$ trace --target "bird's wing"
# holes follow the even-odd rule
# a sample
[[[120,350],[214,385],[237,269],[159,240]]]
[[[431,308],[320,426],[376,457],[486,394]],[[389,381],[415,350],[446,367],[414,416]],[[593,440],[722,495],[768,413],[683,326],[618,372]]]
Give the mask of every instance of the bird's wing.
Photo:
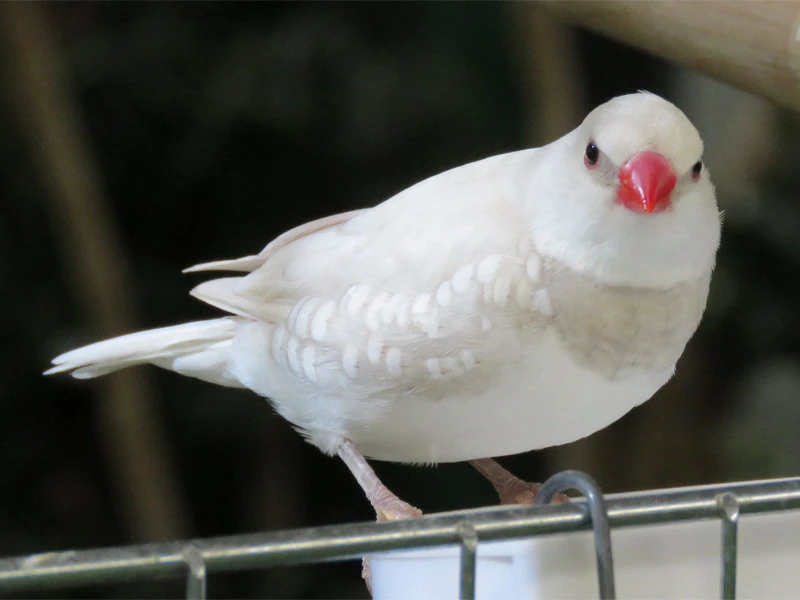
[[[200,299],[235,314],[272,323],[275,327],[270,350],[272,356],[303,384],[345,385],[361,384],[370,389],[401,388],[407,390],[438,384],[503,359],[500,354],[515,351],[502,331],[543,317],[533,309],[535,289],[528,273],[538,271],[526,262],[532,255],[521,199],[525,167],[535,154],[529,150],[466,165],[421,182],[376,207],[289,242],[272,253],[263,265],[245,277],[218,279],[199,285],[192,293]]]
[[[291,307],[301,298],[311,295],[321,296],[342,294],[347,287],[356,284],[384,287],[391,291],[429,292],[453,274],[460,266],[492,254],[516,253],[516,244],[525,234],[521,211],[519,172],[534,151],[523,151],[490,158],[453,169],[418,183],[376,207],[319,220],[293,230],[278,238],[256,257],[246,257],[227,265],[243,270],[260,264],[248,276],[217,279],[200,284],[191,293],[198,298],[231,313],[272,321],[276,306]]]
[[[326,228],[346,222],[369,209],[359,209],[318,219],[298,226],[280,235],[266,246],[259,254],[228,260],[222,260],[199,264],[185,269],[184,273],[207,271],[220,271],[251,272],[262,266],[276,251],[301,238]]]

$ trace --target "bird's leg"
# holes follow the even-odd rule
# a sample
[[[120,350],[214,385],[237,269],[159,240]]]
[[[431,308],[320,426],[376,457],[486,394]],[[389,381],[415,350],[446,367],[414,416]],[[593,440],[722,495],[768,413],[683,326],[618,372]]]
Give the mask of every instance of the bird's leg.
[[[348,467],[362,488],[376,512],[378,521],[389,521],[422,517],[422,512],[418,509],[403,501],[388,489],[381,481],[366,460],[349,440],[345,440],[338,448],[338,454]]]
[[[512,474],[493,459],[488,458],[469,461],[477,470],[488,479],[498,493],[502,504],[517,504],[532,505],[542,484],[523,481]],[[556,494],[552,502],[558,503],[569,502],[569,497],[563,494]]]
[[[385,486],[363,456],[349,440],[344,440],[338,449],[338,454],[353,474],[375,510],[378,521],[388,521],[417,518],[422,517],[422,512],[418,509],[400,499]],[[370,567],[368,559],[364,558],[362,562],[362,577],[371,593]]]

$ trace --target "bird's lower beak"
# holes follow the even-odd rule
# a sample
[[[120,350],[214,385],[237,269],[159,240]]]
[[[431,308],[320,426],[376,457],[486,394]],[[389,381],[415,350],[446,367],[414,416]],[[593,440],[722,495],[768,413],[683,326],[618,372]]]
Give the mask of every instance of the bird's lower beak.
[[[619,202],[628,209],[638,213],[650,214],[666,210],[670,206],[671,193],[676,183],[676,174],[669,160],[661,154],[653,151],[646,151],[636,155],[620,168],[617,195]]]

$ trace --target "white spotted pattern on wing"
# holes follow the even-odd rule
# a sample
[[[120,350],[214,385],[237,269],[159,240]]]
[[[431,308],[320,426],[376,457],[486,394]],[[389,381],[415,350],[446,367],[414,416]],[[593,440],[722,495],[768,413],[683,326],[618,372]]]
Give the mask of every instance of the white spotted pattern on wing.
[[[383,344],[381,340],[373,337],[374,338],[370,338],[367,344],[367,357],[369,361],[372,365],[377,365],[380,363],[381,357],[383,350]]]
[[[312,339],[319,342],[324,341],[326,337],[329,324],[332,317],[336,309],[336,304],[333,300],[329,300],[319,308],[316,311],[312,319],[310,327],[310,332]]]
[[[394,378],[398,378],[402,376],[402,351],[396,347],[392,347],[387,349],[385,356],[386,366],[390,376]]]
[[[455,274],[452,279],[452,285],[453,291],[457,294],[461,294],[467,291],[472,284],[472,282],[475,272],[475,265],[472,263],[460,268]]]
[[[425,363],[429,373],[433,379],[440,379],[444,376],[441,369],[440,363],[438,358],[426,359]]]
[[[371,301],[367,309],[365,317],[368,329],[373,332],[378,332],[381,328],[381,313],[383,308],[389,299],[390,294],[386,292],[381,292]]]
[[[460,354],[460,358],[466,370],[470,370],[476,365],[476,361],[473,352],[470,350],[463,350]]]
[[[305,303],[311,298],[309,297],[303,297],[293,306],[286,320],[286,324],[287,330],[291,331],[295,330],[297,316],[299,312],[302,308]]]
[[[347,345],[343,353],[342,366],[347,376],[353,379],[357,378],[359,373],[358,360],[358,349],[352,345]]]
[[[416,315],[421,315],[427,312],[430,301],[431,295],[427,293],[423,293],[418,295],[415,299],[411,308],[412,313]]]
[[[314,346],[310,345],[304,348],[302,354],[302,362],[303,370],[307,378],[313,382],[319,381],[317,373],[315,359],[315,350]]]
[[[349,317],[355,317],[368,298],[370,291],[369,285],[364,284],[353,286],[348,290],[349,300],[347,304],[346,312]]]
[[[311,319],[313,313],[322,301],[320,298],[315,297],[311,297],[305,300],[298,309],[292,329],[297,336],[302,339],[309,337],[309,327]]]
[[[437,309],[433,309],[428,313],[427,318],[423,320],[423,328],[431,339],[436,339],[440,338],[439,319],[439,313]]]
[[[477,280],[481,283],[485,284],[489,283],[493,280],[500,265],[501,257],[499,256],[490,256],[485,258],[478,264],[476,274]]]
[[[396,319],[397,323],[397,327],[403,330],[407,329],[410,323],[410,310],[411,300],[404,296],[397,310],[397,314]]]
[[[294,373],[298,375],[301,375],[300,367],[300,363],[298,355],[299,343],[296,337],[290,337],[286,348],[289,366]]]
[[[505,308],[508,302],[511,284],[511,280],[508,276],[502,275],[498,275],[495,280],[493,288],[492,298],[495,304],[501,308]]]
[[[390,326],[395,319],[399,309],[406,297],[403,293],[398,293],[391,296],[391,298],[385,303],[381,313],[381,319],[383,326]]]
[[[435,381],[454,381],[492,358],[492,354],[484,355],[483,348],[503,348],[499,335],[504,331],[515,331],[530,320],[553,317],[553,307],[548,291],[543,285],[544,267],[540,258],[529,251],[524,255],[491,255],[454,268],[450,277],[427,291],[397,292],[362,283],[349,285],[338,298],[311,296],[303,297],[292,307],[284,323],[274,328],[269,347],[272,357],[289,372],[309,383],[318,383],[331,377],[346,377],[359,385],[384,387],[438,385]],[[347,379],[338,379],[344,386]]]
[[[443,306],[447,306],[451,304],[453,299],[453,291],[449,281],[444,281],[438,288],[436,294],[436,300],[439,305]]]

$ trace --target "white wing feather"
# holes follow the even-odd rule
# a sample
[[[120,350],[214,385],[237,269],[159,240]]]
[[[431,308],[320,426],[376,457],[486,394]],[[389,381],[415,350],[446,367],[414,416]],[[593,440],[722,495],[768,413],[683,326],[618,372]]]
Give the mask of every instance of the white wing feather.
[[[351,218],[314,231],[276,249],[262,266],[239,281],[232,293],[249,297],[258,302],[295,302],[305,296],[341,293],[347,286],[359,283],[389,287],[396,291],[432,291],[461,266],[493,254],[516,254],[519,240],[528,239],[520,196],[523,192],[522,178],[530,161],[535,159],[536,150],[527,150],[489,158],[454,169],[422,181],[372,209],[360,211]]]
[[[210,262],[197,265],[184,269],[184,273],[221,270],[228,271],[251,272],[262,266],[277,250],[301,238],[326,228],[345,222],[370,209],[359,209],[315,220],[296,227],[280,235],[271,242],[258,254],[230,260],[223,260]]]

